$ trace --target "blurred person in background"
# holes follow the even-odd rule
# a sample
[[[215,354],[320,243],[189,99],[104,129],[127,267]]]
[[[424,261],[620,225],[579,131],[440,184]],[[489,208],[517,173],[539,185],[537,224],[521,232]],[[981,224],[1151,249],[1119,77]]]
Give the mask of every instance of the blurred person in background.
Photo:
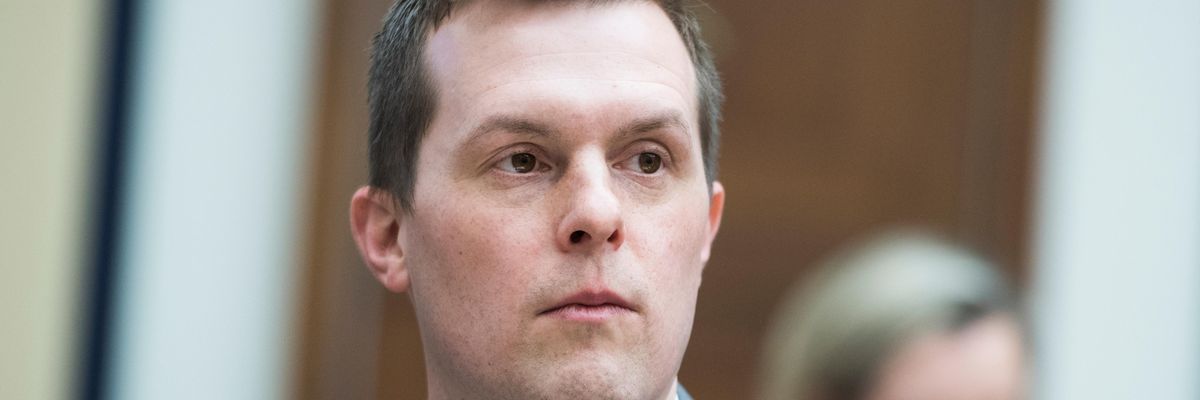
[[[722,216],[724,189],[715,179],[720,86],[694,17],[678,1],[401,1],[393,7],[375,41],[370,80],[370,184],[355,192],[351,206],[352,230],[366,264],[386,288],[409,296],[416,313],[424,350],[430,399],[690,399],[676,378],[691,332],[699,284]]]
[[[933,236],[913,231],[899,231],[881,235],[826,262],[811,280],[792,289],[780,306],[767,339],[761,373],[761,399],[769,400],[1012,400],[1024,398],[1026,370],[1024,337],[1013,302],[1003,280],[988,263]]]

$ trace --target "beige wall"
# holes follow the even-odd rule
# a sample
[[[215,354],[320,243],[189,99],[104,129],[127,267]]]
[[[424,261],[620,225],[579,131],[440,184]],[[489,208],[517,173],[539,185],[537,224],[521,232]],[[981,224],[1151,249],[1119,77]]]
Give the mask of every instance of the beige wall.
[[[94,132],[95,98],[101,8],[96,2],[80,0],[48,0],[34,1],[0,0],[0,48],[4,49],[0,64],[0,317],[0,399],[62,399],[72,395],[76,334],[81,331],[77,309],[83,273],[89,174],[88,164]]]

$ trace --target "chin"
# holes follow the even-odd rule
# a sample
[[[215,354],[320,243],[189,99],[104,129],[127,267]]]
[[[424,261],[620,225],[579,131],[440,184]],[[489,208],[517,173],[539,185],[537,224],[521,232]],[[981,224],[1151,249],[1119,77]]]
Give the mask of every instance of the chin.
[[[647,375],[644,367],[636,363],[627,362],[622,363],[593,354],[574,354],[578,358],[564,363],[549,363],[542,365],[549,368],[544,371],[544,379],[539,380],[535,398],[556,399],[600,399],[657,400],[665,395],[666,388],[659,388],[652,382],[653,378]]]
[[[555,379],[544,381],[548,386],[541,389],[544,398],[551,399],[649,399],[638,387],[638,382],[633,382],[628,379],[638,379],[633,377],[619,376],[608,371],[592,370],[577,370],[573,371],[561,371]]]

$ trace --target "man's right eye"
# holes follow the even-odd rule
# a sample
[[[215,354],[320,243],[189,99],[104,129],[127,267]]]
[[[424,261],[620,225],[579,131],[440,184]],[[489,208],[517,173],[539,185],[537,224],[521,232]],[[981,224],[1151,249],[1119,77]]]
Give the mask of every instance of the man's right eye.
[[[504,168],[511,172],[520,173],[522,174],[532,172],[537,168],[537,158],[533,155],[529,153],[518,153],[511,156],[508,163],[511,168]]]

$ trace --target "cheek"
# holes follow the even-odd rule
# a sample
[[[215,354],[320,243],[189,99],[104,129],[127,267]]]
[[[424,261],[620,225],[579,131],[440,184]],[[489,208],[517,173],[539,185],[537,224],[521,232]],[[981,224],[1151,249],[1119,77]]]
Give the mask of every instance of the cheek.
[[[678,360],[682,359],[692,330],[696,303],[703,267],[699,257],[706,235],[705,212],[696,212],[697,204],[675,204],[646,208],[626,219],[626,226],[630,228],[627,244],[631,246],[630,250],[638,260],[636,264],[641,272],[647,295],[648,311],[648,327],[651,359],[656,369],[669,370],[678,367]]]
[[[499,325],[510,321],[496,321],[514,315],[513,310],[521,310],[529,279],[530,261],[539,255],[538,237],[545,234],[532,223],[535,217],[521,214],[523,210],[507,210],[477,203],[468,198],[459,197],[429,206],[428,213],[417,215],[410,247],[413,251],[406,255],[414,290],[414,300],[429,311],[426,320],[449,323],[449,329],[462,330],[464,326],[479,326],[490,321]],[[459,325],[462,321],[476,321],[471,324]]]
[[[665,258],[665,265],[676,266],[662,271],[698,276],[703,266],[700,261],[700,253],[707,239],[707,202],[703,197],[686,203],[669,202],[640,210],[638,215],[626,221],[626,225],[633,225],[638,231],[633,233],[638,237],[631,241],[657,257]]]
[[[700,254],[707,238],[705,203],[683,204],[676,203],[647,209],[625,222],[631,228],[628,242],[642,262],[648,276],[647,281],[654,296],[661,302],[660,306],[673,308],[675,314],[690,314],[674,308],[693,308],[704,266]]]

